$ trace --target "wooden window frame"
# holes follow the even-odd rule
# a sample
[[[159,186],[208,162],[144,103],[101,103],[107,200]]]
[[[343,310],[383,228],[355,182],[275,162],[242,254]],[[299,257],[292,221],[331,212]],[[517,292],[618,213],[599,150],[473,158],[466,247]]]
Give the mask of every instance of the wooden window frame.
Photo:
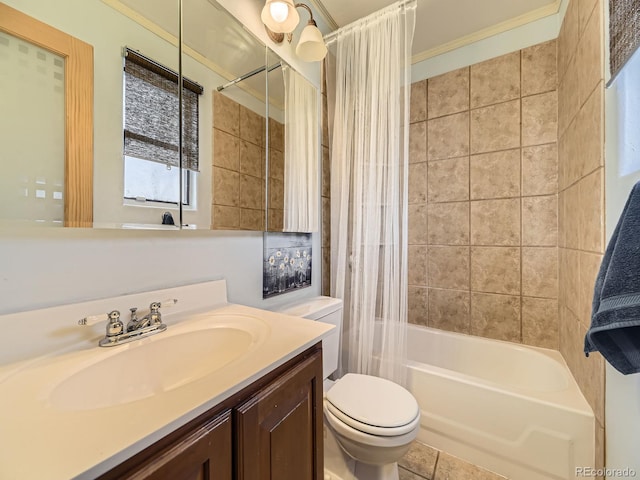
[[[93,47],[82,41],[0,2],[0,30],[29,42],[65,58],[65,180],[64,203],[64,227],[92,227],[93,223],[93,98],[94,94],[93,79]]]

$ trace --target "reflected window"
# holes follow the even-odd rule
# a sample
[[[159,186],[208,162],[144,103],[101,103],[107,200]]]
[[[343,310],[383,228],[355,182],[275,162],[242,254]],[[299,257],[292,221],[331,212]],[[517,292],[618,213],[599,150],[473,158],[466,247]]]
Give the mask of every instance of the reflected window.
[[[618,126],[619,172],[620,176],[625,176],[640,170],[640,55],[637,51],[619,73],[616,82],[616,88],[618,108]]]
[[[125,49],[124,78],[124,198],[131,200],[177,204],[182,190],[182,203],[191,206],[195,193],[191,187],[195,182],[195,176],[199,169],[198,154],[198,100],[203,91],[201,86],[183,77],[182,102],[183,135],[182,142],[182,185],[180,171],[180,142],[178,73],[130,49]]]
[[[180,196],[180,173],[179,168],[133,157],[125,156],[124,171],[124,198],[144,202],[152,202],[176,204]],[[192,194],[191,188],[193,172],[186,170],[183,176],[183,205],[189,205]]]

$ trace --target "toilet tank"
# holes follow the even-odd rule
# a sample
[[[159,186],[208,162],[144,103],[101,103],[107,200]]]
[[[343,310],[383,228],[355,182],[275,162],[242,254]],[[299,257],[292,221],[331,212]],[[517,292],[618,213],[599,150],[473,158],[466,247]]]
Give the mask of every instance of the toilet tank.
[[[280,312],[290,315],[331,324],[337,327],[326,337],[322,340],[323,356],[323,378],[326,379],[338,369],[338,361],[340,341],[340,337],[342,326],[342,300],[330,297],[323,296],[319,296],[295,303],[286,305],[281,308]]]

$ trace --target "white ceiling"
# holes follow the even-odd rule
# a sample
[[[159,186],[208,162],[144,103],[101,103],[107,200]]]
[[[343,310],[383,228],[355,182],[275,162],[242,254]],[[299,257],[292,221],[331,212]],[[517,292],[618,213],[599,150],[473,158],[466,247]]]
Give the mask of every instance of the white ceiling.
[[[561,0],[417,0],[416,25],[413,43],[413,63],[558,12]],[[263,44],[257,39],[214,0],[183,0],[185,44],[198,54],[201,59],[210,60],[209,66],[224,78],[231,79],[251,71],[265,63]],[[302,0],[311,7],[322,31],[326,33],[355,21],[391,4],[395,0]],[[173,36],[178,32],[177,15],[178,0],[119,0]],[[265,81],[263,73],[237,86],[259,98]],[[273,75],[281,80],[270,84],[272,88],[270,96],[276,105],[282,95],[281,75]],[[295,36],[299,37],[299,31],[306,25],[307,13],[300,10],[301,21]],[[264,4],[264,0],[250,0],[249,5],[259,11]]]
[[[560,9],[561,0],[417,0],[416,25],[413,43],[413,63],[428,58],[556,13]],[[226,51],[226,46],[253,51],[256,43],[249,33],[232,24],[231,17],[215,0],[183,0],[185,16],[184,28],[187,43],[209,58],[220,57],[221,50]],[[302,0],[310,5],[321,29],[325,33],[351,23],[393,3],[396,0]],[[122,2],[169,31],[177,30],[176,18],[177,0],[159,2],[155,0],[120,0]],[[252,58],[254,53],[237,51],[234,55],[229,52],[229,57]],[[307,13],[300,10],[301,21],[296,34],[306,25]],[[259,11],[265,0],[252,0],[248,2]]]
[[[229,80],[236,78],[262,67],[265,63],[274,64],[278,61],[272,53],[267,60],[264,46],[260,41],[214,0],[183,0],[183,36],[187,54],[204,63],[223,78]],[[155,0],[120,0],[120,3],[130,8],[158,27],[174,37],[178,37],[178,0],[159,2]],[[239,88],[264,102],[265,74],[259,73],[228,89],[225,93],[232,95]],[[284,89],[282,75],[275,73],[269,74],[270,100],[278,108],[282,108]],[[221,80],[220,85],[228,82]]]
[[[462,45],[480,37],[498,33],[557,12],[560,4],[560,0],[417,0],[416,25],[413,43],[413,56],[424,57]],[[391,4],[396,0],[309,0],[321,16],[324,9],[331,18],[325,18],[334,28],[344,26]]]

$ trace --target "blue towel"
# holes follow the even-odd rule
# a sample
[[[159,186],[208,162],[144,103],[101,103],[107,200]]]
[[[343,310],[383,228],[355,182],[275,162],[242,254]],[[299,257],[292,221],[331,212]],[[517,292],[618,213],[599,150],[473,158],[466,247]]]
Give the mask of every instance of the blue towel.
[[[591,326],[586,335],[584,351],[587,356],[589,352],[599,351],[612,366],[625,375],[640,372],[640,181],[633,187],[612,237],[607,247],[595,284],[592,308]]]

